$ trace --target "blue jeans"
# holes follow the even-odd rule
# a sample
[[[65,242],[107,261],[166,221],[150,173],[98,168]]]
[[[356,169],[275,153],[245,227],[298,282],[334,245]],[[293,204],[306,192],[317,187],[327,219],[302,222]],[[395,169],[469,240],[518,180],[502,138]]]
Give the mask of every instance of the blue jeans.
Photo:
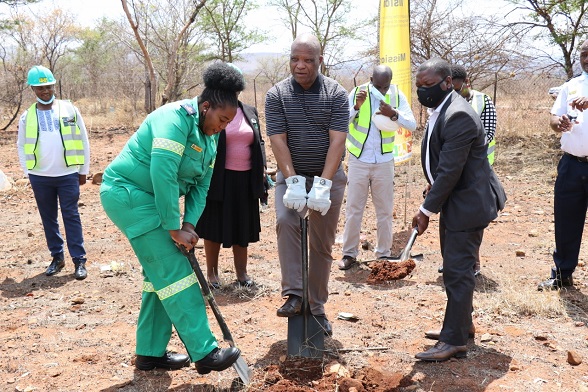
[[[30,174],[29,178],[41,218],[48,247],[52,257],[63,257],[64,247],[64,240],[60,233],[58,219],[58,200],[65,228],[67,245],[69,253],[75,263],[84,262],[86,254],[84,244],[81,221],[78,209],[78,202],[80,193],[79,178],[78,172],[68,175],[56,177],[39,176]]]

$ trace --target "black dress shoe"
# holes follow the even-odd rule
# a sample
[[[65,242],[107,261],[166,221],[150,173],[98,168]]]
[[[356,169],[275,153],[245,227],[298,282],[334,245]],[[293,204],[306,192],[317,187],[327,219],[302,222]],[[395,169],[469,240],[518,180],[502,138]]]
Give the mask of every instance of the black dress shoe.
[[[573,286],[573,279],[571,275],[567,277],[559,278],[551,278],[545,281],[541,282],[538,286],[538,290],[540,291],[557,290],[563,287],[569,287]]]
[[[420,360],[427,361],[432,361],[436,362],[445,361],[453,357],[459,358],[463,358],[467,356],[467,346],[455,346],[439,341],[430,349],[415,355],[415,358]]]
[[[79,263],[75,265],[74,277],[78,280],[82,280],[86,279],[87,275],[87,271],[85,267],[85,263]]]
[[[222,371],[233,365],[238,359],[241,351],[235,347],[231,347],[223,349],[217,347],[205,357],[195,363],[196,370],[201,374],[207,374],[213,371]]]
[[[151,370],[155,368],[159,368],[171,370],[177,370],[190,365],[190,359],[188,355],[182,354],[176,354],[167,352],[161,357],[144,356],[138,355],[136,356],[135,363],[136,368],[140,370]]]
[[[64,268],[65,264],[64,259],[57,256],[54,256],[52,261],[48,268],[46,269],[45,274],[47,276],[51,276],[56,274],[62,270]]]
[[[282,317],[290,317],[301,314],[302,302],[302,298],[296,295],[289,295],[288,300],[284,304],[284,305],[277,310],[277,316]]]
[[[237,280],[238,285],[241,287],[247,288],[251,288],[255,286],[256,285],[254,281],[250,279],[247,279],[247,280],[240,281],[242,280]]]

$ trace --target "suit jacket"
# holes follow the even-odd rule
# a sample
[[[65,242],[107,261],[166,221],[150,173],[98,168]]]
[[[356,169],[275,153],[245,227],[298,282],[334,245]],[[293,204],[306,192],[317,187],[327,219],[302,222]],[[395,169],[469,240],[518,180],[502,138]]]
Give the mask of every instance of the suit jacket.
[[[254,140],[251,146],[251,156],[252,164],[250,185],[252,193],[255,198],[259,198],[263,196],[265,191],[264,186],[264,170],[266,166],[265,144],[260,131],[260,125],[257,110],[253,107],[239,101],[239,106],[242,110],[246,121],[253,130],[254,136]],[[206,199],[220,201],[224,200],[224,180],[226,156],[226,133],[224,129],[219,135],[216,160],[208,194]]]
[[[447,229],[453,231],[465,231],[487,226],[489,222],[496,218],[498,211],[505,207],[506,195],[503,188],[487,160],[487,148],[483,126],[478,115],[467,101],[455,92],[451,92],[450,96],[443,106],[433,129],[428,144],[426,132],[422,142],[421,157],[423,170],[427,178],[425,162],[427,148],[429,152],[430,169],[434,182],[422,205],[426,210],[436,213],[441,212]]]

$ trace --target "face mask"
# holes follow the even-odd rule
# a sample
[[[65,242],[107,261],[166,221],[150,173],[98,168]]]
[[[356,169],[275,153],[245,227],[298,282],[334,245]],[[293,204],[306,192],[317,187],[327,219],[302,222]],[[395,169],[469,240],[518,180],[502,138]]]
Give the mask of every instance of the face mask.
[[[47,105],[51,104],[54,100],[55,99],[55,95],[52,95],[51,99],[47,101],[45,101],[41,99],[38,97],[36,98],[38,102],[42,104]]]
[[[370,83],[369,90],[370,88],[370,92],[377,100],[386,102],[385,101],[385,96],[381,94],[381,92],[373,86],[374,85]]]
[[[429,87],[418,87],[417,90],[418,101],[424,106],[429,108],[433,108],[437,106],[442,100],[451,90],[443,90],[440,85],[446,80],[442,80],[437,84],[433,86]]]

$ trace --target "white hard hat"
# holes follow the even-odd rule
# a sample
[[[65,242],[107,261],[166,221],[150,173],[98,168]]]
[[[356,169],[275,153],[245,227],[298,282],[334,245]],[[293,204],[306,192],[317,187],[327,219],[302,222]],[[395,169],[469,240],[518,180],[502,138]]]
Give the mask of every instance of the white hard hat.
[[[381,114],[376,114],[374,113],[372,117],[372,121],[375,126],[380,130],[385,131],[396,131],[399,127],[397,122],[392,120],[388,117]]]

